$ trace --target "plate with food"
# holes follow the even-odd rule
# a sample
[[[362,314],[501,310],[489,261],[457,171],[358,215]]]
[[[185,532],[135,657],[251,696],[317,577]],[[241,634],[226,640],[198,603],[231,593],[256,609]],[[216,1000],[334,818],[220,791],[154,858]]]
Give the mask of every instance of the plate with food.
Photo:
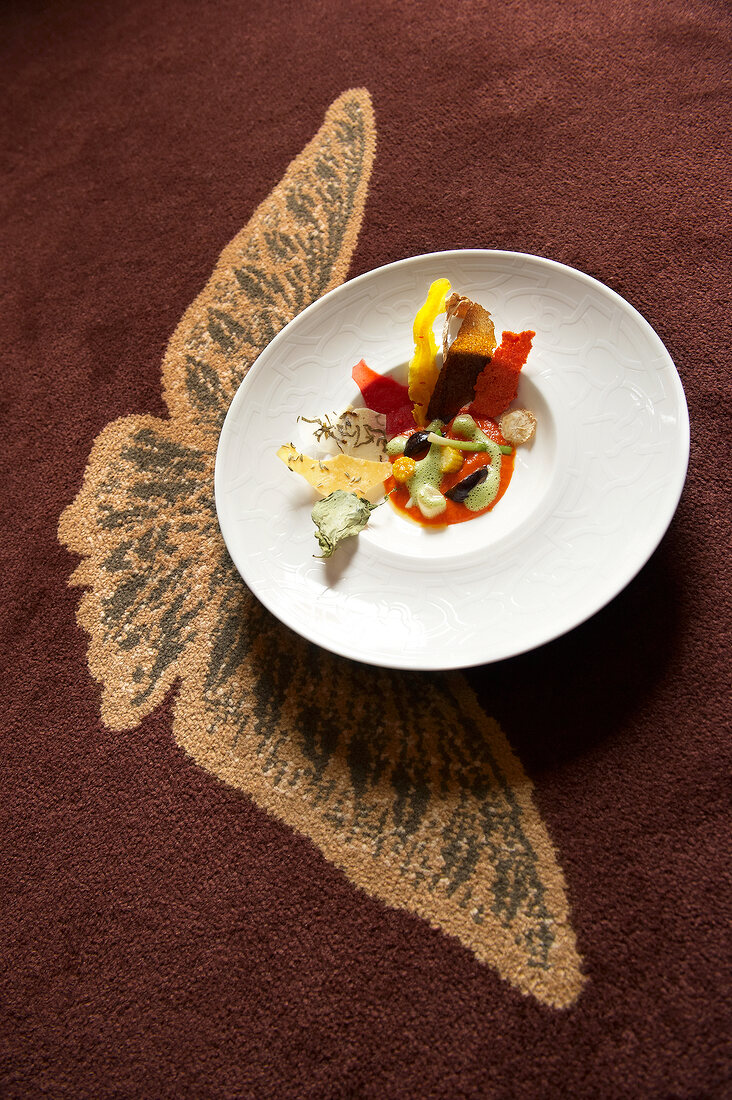
[[[538,256],[493,250],[459,250],[411,257],[364,274],[335,289],[303,311],[272,340],[245,377],[224,420],[216,458],[215,491],[219,524],[232,560],[253,594],[286,625],[323,648],[377,666],[428,670],[464,667],[501,660],[540,646],[579,625],[617,595],[649,559],[673,517],[685,481],[689,450],[689,422],[683,387],[667,349],[647,321],[615,291],[578,270]]]

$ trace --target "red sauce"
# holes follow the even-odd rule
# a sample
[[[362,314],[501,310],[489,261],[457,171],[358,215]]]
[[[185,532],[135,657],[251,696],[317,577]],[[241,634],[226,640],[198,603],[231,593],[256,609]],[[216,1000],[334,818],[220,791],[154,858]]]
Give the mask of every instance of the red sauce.
[[[421,525],[435,527],[441,527],[452,524],[464,522],[491,510],[503,496],[510,482],[514,470],[515,448],[511,455],[502,455],[500,480],[498,492],[491,504],[479,511],[471,511],[462,504],[447,499],[447,509],[438,516],[431,519],[424,517],[416,505],[406,507],[410,498],[408,489],[395,481],[393,477],[386,479],[385,488],[387,493],[393,491],[388,499],[397,511]],[[479,468],[490,464],[490,455],[486,452],[464,452],[464,460],[460,470],[443,475],[439,489],[444,493]],[[488,418],[474,416],[475,421],[487,437],[502,445],[507,444],[496,422]],[[413,434],[411,430],[403,434]],[[415,427],[413,431],[420,430]]]

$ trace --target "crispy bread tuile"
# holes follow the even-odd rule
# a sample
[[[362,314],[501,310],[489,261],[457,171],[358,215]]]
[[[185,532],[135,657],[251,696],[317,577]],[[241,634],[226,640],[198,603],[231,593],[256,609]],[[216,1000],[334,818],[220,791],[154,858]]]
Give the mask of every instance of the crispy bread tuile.
[[[458,302],[454,304],[454,316],[457,310],[464,310],[464,317],[459,332],[447,352],[428,407],[427,420],[440,419],[447,422],[466,404],[472,401],[476,379],[491,358],[496,346],[495,330],[490,313],[479,304],[458,296]],[[466,308],[464,302],[469,302]]]
[[[299,474],[324,497],[338,490],[362,492],[366,492],[385,481],[390,474],[390,463],[367,460],[341,453],[335,456],[322,459],[313,459],[297,451],[291,443],[280,447],[276,453],[279,458],[293,471]]]

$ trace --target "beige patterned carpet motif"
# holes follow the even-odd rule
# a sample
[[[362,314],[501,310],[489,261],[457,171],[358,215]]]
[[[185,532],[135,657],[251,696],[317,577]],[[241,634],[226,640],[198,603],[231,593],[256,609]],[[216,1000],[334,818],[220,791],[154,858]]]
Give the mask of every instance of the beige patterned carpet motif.
[[[69,583],[83,589],[77,619],[89,636],[88,667],[101,686],[101,718],[112,731],[133,728],[174,689],[173,735],[195,761],[306,836],[359,887],[386,903],[417,915],[461,942],[523,992],[560,1009],[573,1004],[584,986],[562,875],[550,838],[533,802],[531,785],[498,724],[483,712],[462,675],[427,676],[370,669],[324,653],[286,630],[250,595],[231,564],[218,529],[213,498],[213,468],[220,426],[240,382],[260,351],[300,310],[345,280],[360,227],[375,150],[375,125],[369,93],[351,89],[331,106],[321,128],[239,234],[225,247],[208,282],[172,335],[162,367],[163,389],[170,419],[130,415],[104,428],[92,448],[82,490],[60,518],[59,538],[82,559]]]

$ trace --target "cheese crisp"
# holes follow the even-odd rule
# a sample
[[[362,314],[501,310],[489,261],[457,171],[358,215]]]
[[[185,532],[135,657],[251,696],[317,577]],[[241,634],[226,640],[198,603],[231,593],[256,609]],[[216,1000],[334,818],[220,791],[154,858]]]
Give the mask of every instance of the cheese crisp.
[[[391,463],[374,461],[343,454],[318,460],[299,453],[290,443],[279,448],[277,455],[290,469],[304,477],[306,481],[324,496],[339,490],[354,492],[367,492],[378,484],[382,484],[391,475]]]

